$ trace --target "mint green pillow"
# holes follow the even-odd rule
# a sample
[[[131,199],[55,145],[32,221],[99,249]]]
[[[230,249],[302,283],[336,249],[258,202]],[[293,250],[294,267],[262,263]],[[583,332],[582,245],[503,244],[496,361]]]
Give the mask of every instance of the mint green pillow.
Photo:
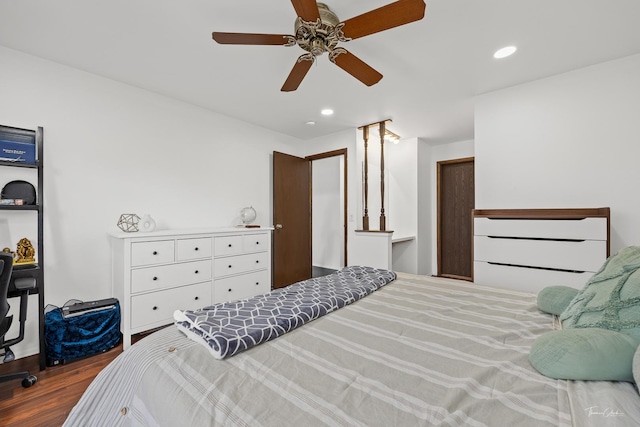
[[[573,299],[578,294],[579,290],[577,289],[565,286],[550,286],[543,289],[538,293],[537,300],[537,308],[544,312],[556,315],[560,315],[568,306]]]
[[[640,339],[640,247],[631,246],[621,249],[618,253],[610,257],[601,268],[587,283],[583,289],[579,292],[560,316],[564,329],[573,328],[600,328],[620,332]]]
[[[618,332],[595,328],[587,329],[571,329],[554,331],[538,337],[532,346],[529,357],[530,364],[542,374],[550,378],[574,380],[634,381],[632,365],[635,353],[640,343],[639,339]]]

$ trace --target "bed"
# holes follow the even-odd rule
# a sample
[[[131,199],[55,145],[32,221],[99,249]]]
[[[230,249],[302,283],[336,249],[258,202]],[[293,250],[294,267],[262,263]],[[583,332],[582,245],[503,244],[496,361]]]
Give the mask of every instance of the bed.
[[[553,380],[539,374],[528,362],[529,349],[535,338],[553,329],[553,317],[536,309],[536,295],[481,286],[462,281],[398,273],[397,279],[369,295],[272,340],[218,361],[207,348],[172,326],[151,334],[120,355],[96,377],[67,419],[64,426],[274,426],[412,426],[416,425],[455,426],[635,426],[640,418],[640,396],[632,383],[622,382]]]

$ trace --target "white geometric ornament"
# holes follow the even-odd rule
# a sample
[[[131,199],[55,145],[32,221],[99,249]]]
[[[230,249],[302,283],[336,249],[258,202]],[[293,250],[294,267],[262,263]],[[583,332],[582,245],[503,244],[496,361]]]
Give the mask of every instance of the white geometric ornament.
[[[139,215],[133,214],[121,214],[119,219],[117,225],[122,231],[127,232],[135,232],[139,231],[138,226],[140,219]]]

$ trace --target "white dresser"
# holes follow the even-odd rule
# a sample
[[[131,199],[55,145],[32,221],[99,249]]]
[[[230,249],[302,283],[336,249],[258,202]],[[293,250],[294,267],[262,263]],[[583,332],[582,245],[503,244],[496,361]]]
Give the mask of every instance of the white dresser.
[[[186,230],[164,230],[147,233],[110,233],[112,264],[112,292],[121,304],[121,330],[123,334],[123,348],[127,349],[131,343],[131,335],[165,325],[173,322],[173,312],[177,309],[195,309],[217,303],[249,297],[271,291],[271,228],[248,229],[240,228],[214,228]]]
[[[564,285],[581,289],[586,282],[602,265],[609,255],[609,208],[596,208],[592,209],[529,209],[507,210],[474,210],[473,220],[474,238],[474,283],[536,293],[545,287],[553,285]]]

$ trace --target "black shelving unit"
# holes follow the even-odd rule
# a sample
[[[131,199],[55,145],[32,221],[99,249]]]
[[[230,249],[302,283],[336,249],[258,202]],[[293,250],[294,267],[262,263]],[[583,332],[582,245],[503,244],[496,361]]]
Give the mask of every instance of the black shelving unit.
[[[43,128],[39,127],[35,130],[11,127],[0,125],[0,133],[14,135],[18,140],[25,139],[32,140],[36,145],[35,150],[36,156],[35,163],[22,163],[0,160],[0,167],[26,168],[33,169],[37,175],[36,198],[35,205],[0,205],[0,216],[5,211],[22,211],[27,212],[31,211],[37,213],[37,264],[26,266],[14,267],[13,279],[25,277],[34,277],[36,281],[36,288],[30,293],[38,294],[39,332],[39,366],[41,371],[46,368],[44,329],[45,324],[44,313],[45,288],[44,283],[44,228],[43,185],[44,181],[43,164]]]

